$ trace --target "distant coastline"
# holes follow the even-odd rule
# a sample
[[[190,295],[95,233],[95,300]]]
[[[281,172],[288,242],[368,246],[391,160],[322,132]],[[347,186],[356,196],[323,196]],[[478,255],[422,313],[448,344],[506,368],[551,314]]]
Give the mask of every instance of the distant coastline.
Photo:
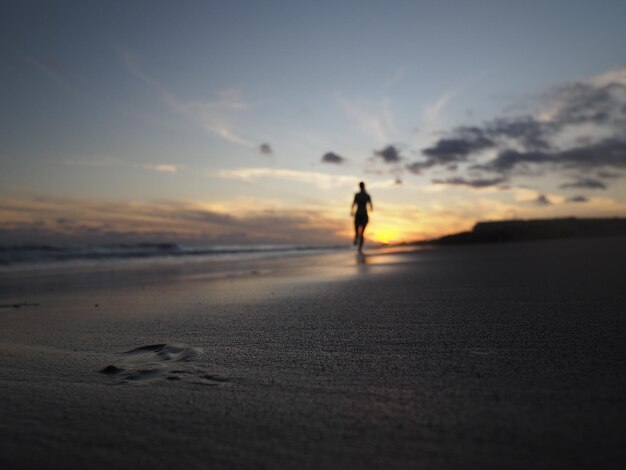
[[[478,222],[471,231],[457,233],[448,235],[435,239],[410,243],[412,245],[451,245],[462,244],[495,243],[570,238],[620,237],[626,235],[626,218],[570,218],[519,220],[493,221]]]

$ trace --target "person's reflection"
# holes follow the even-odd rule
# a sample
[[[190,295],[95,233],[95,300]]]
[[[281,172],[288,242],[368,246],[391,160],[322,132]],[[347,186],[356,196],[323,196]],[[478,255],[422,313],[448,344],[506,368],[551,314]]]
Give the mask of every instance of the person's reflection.
[[[359,272],[367,272],[369,271],[368,260],[368,256],[361,252],[356,254],[356,265]]]

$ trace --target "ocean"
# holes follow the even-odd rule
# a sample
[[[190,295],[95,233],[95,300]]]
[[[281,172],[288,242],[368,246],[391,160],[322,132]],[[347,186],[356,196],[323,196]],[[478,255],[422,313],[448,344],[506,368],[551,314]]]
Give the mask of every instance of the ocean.
[[[345,245],[324,246],[306,245],[225,245],[191,246],[172,243],[143,243],[139,244],[128,244],[77,246],[34,245],[28,246],[0,246],[0,269],[7,270],[31,267],[38,268],[67,265],[98,264],[124,261],[177,259],[186,261],[215,259],[221,261],[241,261],[255,259],[282,257],[346,250],[352,248]]]

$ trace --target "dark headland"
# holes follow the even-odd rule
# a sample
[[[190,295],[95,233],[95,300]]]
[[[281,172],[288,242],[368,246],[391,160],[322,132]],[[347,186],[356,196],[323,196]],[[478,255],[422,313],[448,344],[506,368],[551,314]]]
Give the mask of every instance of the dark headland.
[[[482,243],[495,243],[540,240],[574,238],[626,237],[626,218],[572,218],[524,220],[514,220],[478,222],[471,231],[457,233],[440,237],[436,239],[419,242],[415,244],[431,244],[442,245]]]

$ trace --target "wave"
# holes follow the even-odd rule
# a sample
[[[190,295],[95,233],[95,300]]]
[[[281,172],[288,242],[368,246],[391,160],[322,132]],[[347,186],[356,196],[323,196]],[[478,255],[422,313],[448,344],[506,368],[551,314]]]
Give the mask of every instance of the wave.
[[[8,246],[0,246],[0,265],[6,266],[87,261],[93,261],[155,258],[190,257],[194,256],[207,257],[211,256],[218,257],[230,256],[238,258],[296,254],[301,253],[345,249],[345,246],[284,245],[221,245],[199,246],[186,246],[173,243],[141,243],[139,244],[122,244],[73,247],[46,245]]]

